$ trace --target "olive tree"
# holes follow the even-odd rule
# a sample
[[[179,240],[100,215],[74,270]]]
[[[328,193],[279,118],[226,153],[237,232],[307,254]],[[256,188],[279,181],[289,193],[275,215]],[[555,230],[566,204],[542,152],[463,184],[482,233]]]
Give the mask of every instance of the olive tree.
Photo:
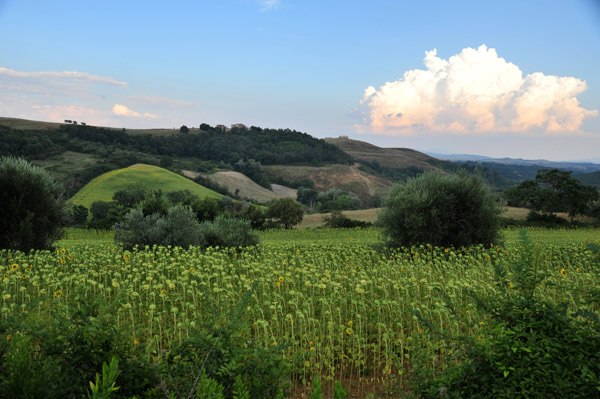
[[[59,238],[65,222],[66,212],[62,195],[62,187],[44,170],[21,158],[3,157],[0,160],[0,244],[2,248],[25,251],[50,248],[54,241]]]
[[[497,197],[492,193],[479,176],[462,173],[457,175],[443,175],[435,173],[429,173],[395,186],[391,191],[378,218],[378,224],[382,226],[385,239],[388,245],[394,247],[427,243],[438,246],[466,246],[480,243],[489,244],[498,239],[502,206]]]

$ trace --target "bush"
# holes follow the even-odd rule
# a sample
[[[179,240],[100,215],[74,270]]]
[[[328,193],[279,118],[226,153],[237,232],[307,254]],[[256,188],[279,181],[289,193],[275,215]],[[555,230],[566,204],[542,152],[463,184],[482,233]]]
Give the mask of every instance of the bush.
[[[88,228],[101,229],[110,229],[113,225],[121,220],[126,210],[115,201],[108,202],[104,201],[96,201],[92,203],[90,210],[91,218],[87,225]]]
[[[218,216],[213,222],[204,222],[200,224],[200,232],[205,246],[234,247],[243,247],[256,245],[259,241],[258,235],[252,231],[251,222],[247,220],[239,219],[227,218],[223,216]]]
[[[358,227],[363,228],[371,226],[371,223],[362,221],[356,220],[351,219],[342,214],[342,212],[338,210],[332,211],[330,217],[326,217],[324,225],[325,227],[336,228],[354,228]]]
[[[115,224],[114,228],[115,232],[115,241],[120,242],[125,249],[131,249],[137,245],[142,247],[147,245],[180,246],[186,248],[193,245],[204,245],[203,237],[200,232],[200,225],[196,219],[194,212],[189,207],[177,205],[167,209],[167,214],[163,216],[157,213],[151,215],[145,216],[141,209],[134,209],[129,211],[122,222]]]
[[[213,221],[198,223],[194,213],[189,206],[177,205],[169,208],[164,216],[158,213],[146,216],[141,209],[132,209],[125,217],[123,222],[115,224],[115,241],[120,242],[125,249],[131,249],[136,245],[141,247],[154,245],[171,246],[177,246],[185,248],[192,246],[206,247],[210,246],[231,247],[240,247],[256,245],[259,241],[258,235],[252,231],[250,221],[226,218],[222,216],[218,217]]]
[[[500,225],[501,203],[478,176],[462,174],[449,176],[430,173],[409,180],[404,184],[395,186],[390,193],[384,207],[378,218],[388,245],[395,247],[426,243],[438,246],[466,246],[479,243],[490,244],[498,239]]]
[[[260,206],[254,204],[250,204],[242,209],[236,216],[237,218],[247,220],[250,222],[252,228],[256,230],[263,229],[265,224],[265,214],[263,210]]]
[[[553,214],[549,214],[539,213],[534,211],[530,211],[526,217],[526,221],[529,225],[545,227],[559,227],[564,226],[570,224],[567,220],[557,215]]]
[[[361,209],[365,206],[360,199],[355,194],[339,189],[333,189],[318,193],[316,201],[318,212],[328,212],[334,210],[354,210]]]
[[[87,208],[81,205],[73,205],[71,209],[67,213],[66,218],[68,226],[74,227],[85,228],[86,226],[88,216],[89,212]]]
[[[48,249],[54,241],[60,237],[65,218],[64,201],[61,197],[62,189],[48,173],[25,160],[11,157],[2,157],[0,162],[0,244],[2,248],[26,251],[33,249]]]

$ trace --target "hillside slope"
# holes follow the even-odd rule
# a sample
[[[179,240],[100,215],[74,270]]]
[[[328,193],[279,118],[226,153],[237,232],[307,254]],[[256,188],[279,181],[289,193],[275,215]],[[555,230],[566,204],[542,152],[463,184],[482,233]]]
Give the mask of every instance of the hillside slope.
[[[165,193],[173,191],[188,190],[198,197],[208,197],[219,198],[221,195],[186,178],[164,169],[154,166],[142,164],[136,164],[127,168],[119,169],[102,174],[91,181],[87,184],[69,200],[75,204],[82,205],[89,208],[94,201],[111,201],[114,193],[121,190],[136,188],[141,188],[148,191],[161,190]]]
[[[333,188],[337,188],[352,192],[356,195],[364,202],[371,196],[375,194],[384,195],[394,185],[391,181],[378,177],[360,170],[358,164],[350,165],[343,165],[335,164],[320,167],[304,166],[272,165],[263,167],[267,174],[284,178],[285,180],[292,181],[308,178],[312,180],[315,184],[315,188],[320,191],[326,191]]]
[[[394,168],[398,168],[417,167],[427,171],[437,169],[426,161],[435,161],[435,158],[415,150],[404,148],[382,148],[362,141],[345,138],[326,138],[325,141],[341,149],[357,160],[376,161],[382,166]]]
[[[194,178],[201,175],[226,188],[231,193],[237,193],[242,198],[246,198],[257,201],[261,203],[265,203],[275,199],[287,197],[295,199],[297,190],[283,187],[288,190],[282,191],[281,186],[275,185],[273,191],[259,185],[242,173],[234,171],[219,171],[212,173],[201,173],[185,170],[181,172],[187,177]]]
[[[53,130],[59,128],[61,125],[61,123],[48,122],[6,117],[0,117],[0,125],[9,127],[14,129],[25,130]]]

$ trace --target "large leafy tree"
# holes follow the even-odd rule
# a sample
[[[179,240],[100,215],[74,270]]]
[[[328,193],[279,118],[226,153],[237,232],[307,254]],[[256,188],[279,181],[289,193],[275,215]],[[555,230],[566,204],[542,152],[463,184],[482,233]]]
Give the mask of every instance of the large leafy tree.
[[[378,218],[378,224],[382,227],[387,246],[393,247],[408,246],[427,243],[438,246],[466,246],[474,244],[489,244],[498,240],[502,205],[479,176],[462,173],[458,175],[443,175],[435,173],[426,173],[417,178],[409,179],[406,183],[396,185],[391,191]]]
[[[567,212],[572,220],[577,214],[586,214],[591,203],[599,198],[598,190],[591,186],[585,186],[578,180],[571,176],[572,172],[556,169],[543,169],[538,171],[535,180],[526,180],[516,187],[507,192],[507,198],[510,205],[523,206],[540,213],[548,215],[558,212]]]
[[[50,248],[53,242],[60,237],[66,214],[62,194],[62,188],[47,172],[23,159],[8,157],[0,158],[0,248],[25,250]]]
[[[303,218],[303,206],[299,203],[291,198],[281,198],[271,202],[268,207],[266,216],[269,218],[274,219],[276,223],[282,225],[284,228],[289,229],[293,226],[301,222]]]

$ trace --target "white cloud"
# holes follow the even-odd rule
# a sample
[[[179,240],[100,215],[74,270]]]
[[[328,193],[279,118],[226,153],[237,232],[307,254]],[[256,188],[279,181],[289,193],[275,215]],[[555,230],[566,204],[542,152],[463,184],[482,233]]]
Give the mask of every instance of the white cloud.
[[[261,11],[269,11],[267,10],[278,8],[280,4],[280,0],[261,0],[260,3],[261,7]]]
[[[59,81],[69,81],[76,82],[101,83],[119,86],[126,87],[127,83],[119,81],[113,78],[92,75],[84,72],[68,71],[60,72],[54,71],[28,72],[18,71],[6,68],[0,67],[0,77],[5,78],[19,80],[27,79]]]
[[[400,80],[385,83],[377,89],[371,85],[365,90],[361,103],[368,108],[368,123],[375,132],[391,134],[413,133],[420,131],[483,132],[521,132],[537,130],[548,132],[573,132],[580,128],[585,118],[596,116],[598,111],[585,109],[580,106],[576,96],[586,90],[586,82],[573,77],[546,76],[541,71],[524,76],[518,66],[499,57],[495,50],[482,45],[477,49],[467,48],[447,60],[439,58],[435,49],[426,53],[424,61],[427,70],[416,69],[405,72]],[[359,130],[366,131],[362,126]]]
[[[157,117],[158,116],[148,113],[146,113],[142,114],[129,109],[129,108],[124,105],[119,104],[115,104],[112,109],[112,113],[119,116],[136,117],[152,118],[153,119]]]

